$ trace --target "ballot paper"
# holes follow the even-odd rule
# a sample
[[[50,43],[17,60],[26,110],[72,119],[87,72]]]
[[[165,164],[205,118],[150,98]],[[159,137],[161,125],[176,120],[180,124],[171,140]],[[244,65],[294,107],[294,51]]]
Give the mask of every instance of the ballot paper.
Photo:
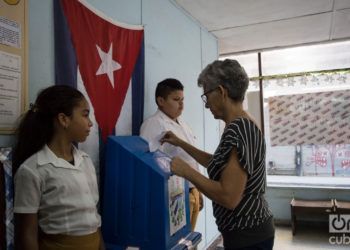
[[[167,173],[171,173],[170,165],[172,158],[170,156],[163,152],[159,150],[156,150],[153,155],[153,156],[157,163],[160,168]]]
[[[165,132],[164,132],[160,134],[151,140],[149,142],[149,146],[150,152],[153,152],[160,148],[161,144],[161,142],[160,144],[161,137],[162,139],[165,134]]]
[[[160,142],[160,141],[164,136],[166,132],[163,132],[157,136],[152,140],[149,141],[149,148],[150,152],[154,152],[158,150],[160,150],[162,151],[171,157],[179,155],[181,149],[178,147],[165,142],[163,146]]]

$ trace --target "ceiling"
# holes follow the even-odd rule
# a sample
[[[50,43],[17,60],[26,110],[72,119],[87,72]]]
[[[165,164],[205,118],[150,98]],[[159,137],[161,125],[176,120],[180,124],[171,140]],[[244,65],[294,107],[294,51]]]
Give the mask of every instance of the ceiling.
[[[257,51],[267,49],[305,44],[325,42],[336,40],[343,40],[350,39],[350,0],[175,0],[176,4],[182,8],[212,34],[218,39],[219,49],[219,55],[251,51]]]

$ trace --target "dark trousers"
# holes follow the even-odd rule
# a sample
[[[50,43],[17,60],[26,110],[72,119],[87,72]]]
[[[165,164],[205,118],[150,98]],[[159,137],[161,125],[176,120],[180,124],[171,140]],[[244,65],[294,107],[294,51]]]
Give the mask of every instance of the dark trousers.
[[[274,241],[274,237],[272,237],[268,239],[250,246],[245,247],[241,248],[223,248],[226,250],[271,250],[273,249]]]

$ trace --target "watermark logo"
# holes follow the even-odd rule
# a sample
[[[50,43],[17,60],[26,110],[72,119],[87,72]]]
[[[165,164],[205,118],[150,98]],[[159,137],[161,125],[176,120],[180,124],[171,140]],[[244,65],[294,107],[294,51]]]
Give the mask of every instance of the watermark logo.
[[[330,214],[329,217],[329,232],[332,233],[350,233],[350,215],[338,214]]]
[[[334,236],[329,237],[329,243],[332,245],[350,245],[350,236],[347,235],[343,233],[342,235]]]
[[[329,217],[329,232],[332,233],[336,233],[339,235],[334,235],[330,237],[329,238],[329,243],[333,245],[350,245],[350,235],[349,237],[350,229],[350,215],[338,214],[330,214]]]

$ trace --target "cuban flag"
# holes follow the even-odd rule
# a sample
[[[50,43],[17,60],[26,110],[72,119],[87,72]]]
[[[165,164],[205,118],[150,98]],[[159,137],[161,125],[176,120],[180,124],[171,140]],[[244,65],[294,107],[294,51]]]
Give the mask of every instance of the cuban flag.
[[[54,0],[55,34],[55,78],[56,84],[63,84],[73,86],[83,92],[90,104],[91,114],[90,116],[94,124],[87,141],[78,146],[90,155],[96,167],[99,167],[101,148],[108,135],[137,135],[143,119],[144,81],[144,65],[143,26],[129,25],[116,22],[105,16],[86,2],[81,0]]]

